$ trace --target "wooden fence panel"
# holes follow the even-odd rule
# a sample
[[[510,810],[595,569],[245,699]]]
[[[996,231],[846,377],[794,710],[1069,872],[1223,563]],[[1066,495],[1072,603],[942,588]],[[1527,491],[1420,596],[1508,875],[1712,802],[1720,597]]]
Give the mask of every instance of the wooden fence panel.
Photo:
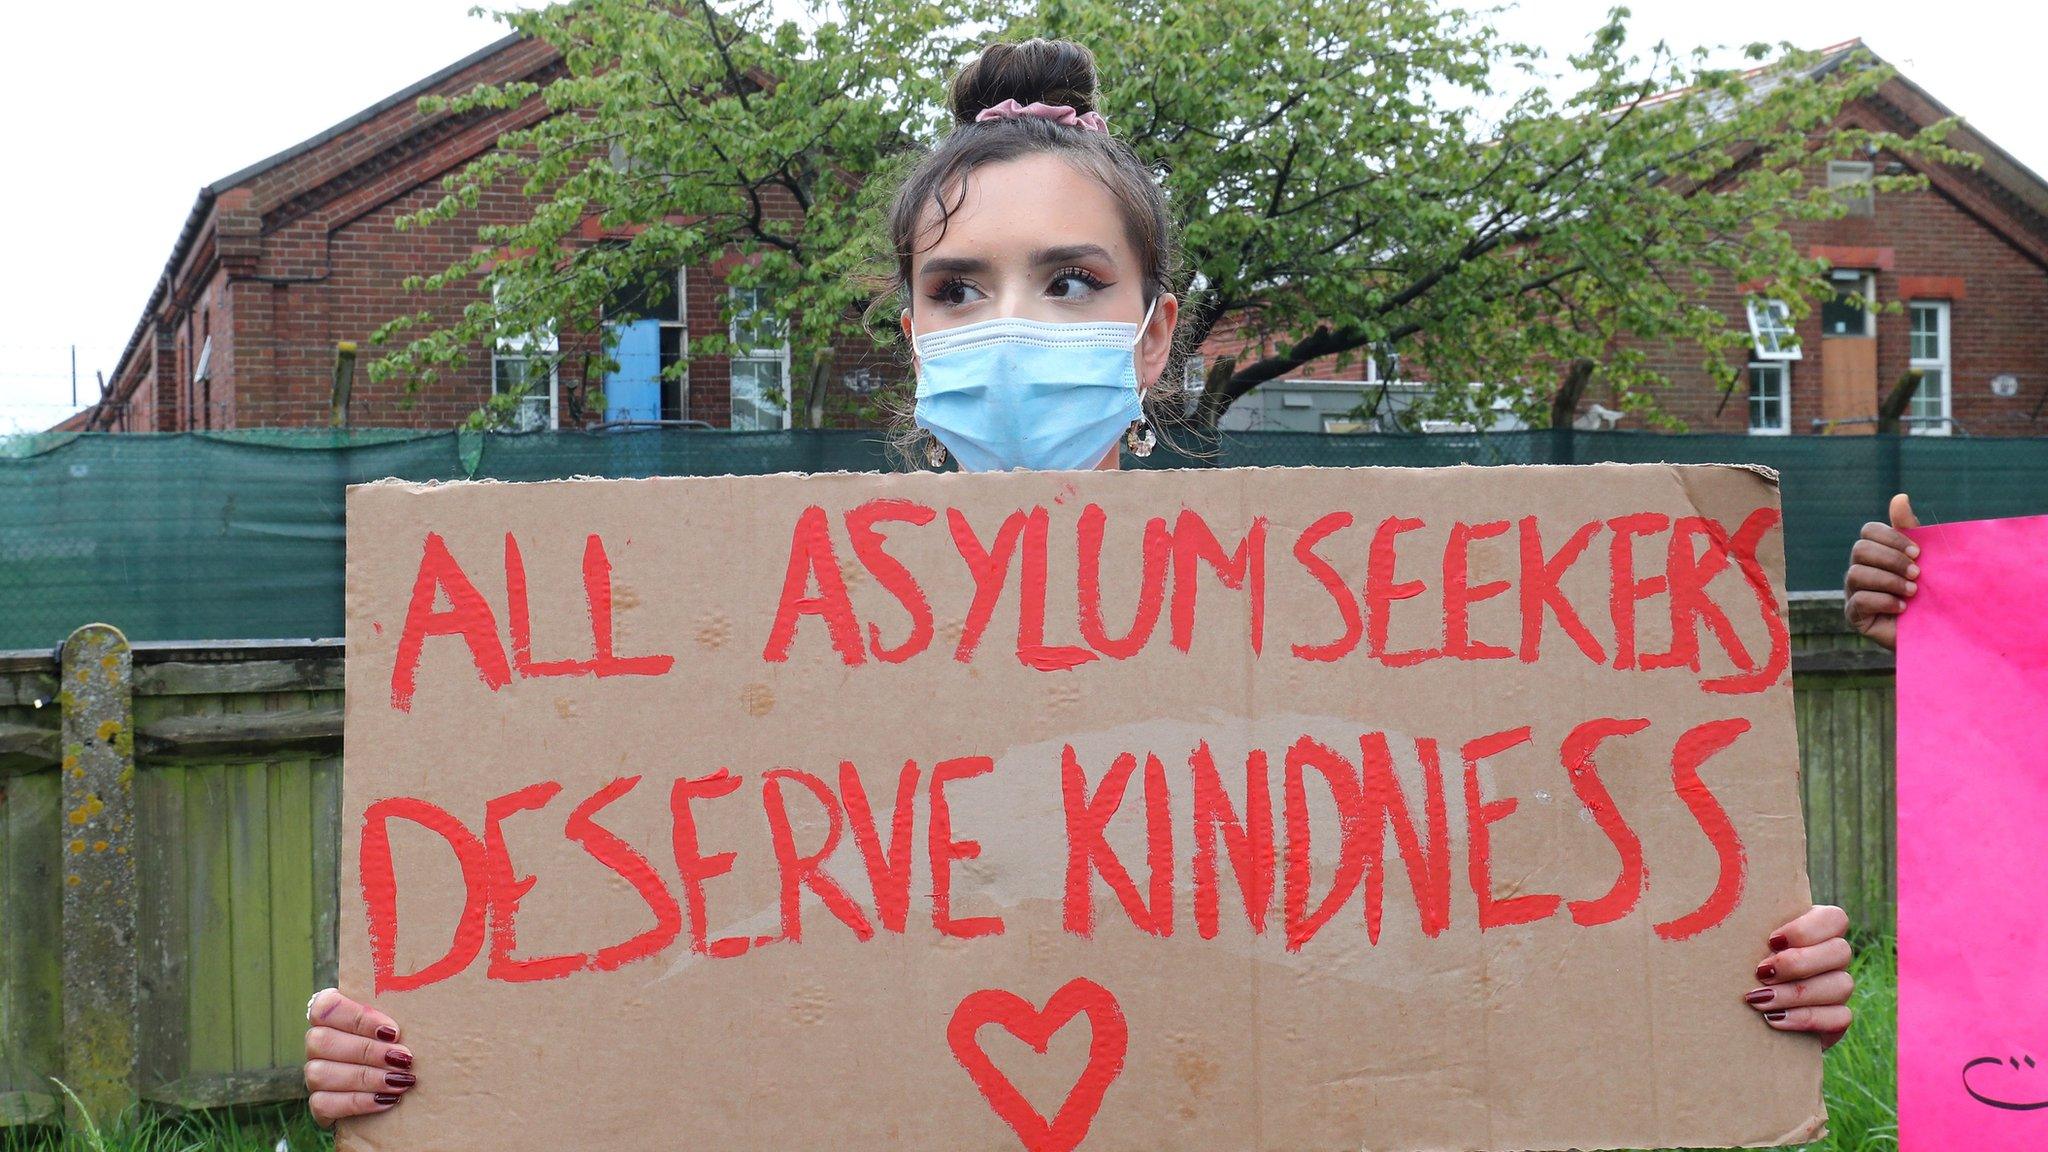
[[[141,988],[137,1080],[143,1087],[164,1084],[177,1080],[189,1065],[190,1011],[189,979],[193,957],[189,934],[190,926],[185,900],[190,850],[185,817],[186,768],[160,767],[138,774],[137,787],[139,881],[142,901],[138,926],[138,969]],[[148,714],[154,702],[146,698],[137,700],[138,713]]]
[[[158,848],[163,873],[154,894],[165,904],[155,929],[164,934],[155,967],[166,990],[150,1027],[139,1088],[144,1099],[185,1109],[285,1099],[298,1095],[306,997],[335,977],[335,854],[338,849],[340,666],[337,648],[319,655],[209,662],[191,653],[149,668],[137,693],[138,727],[147,738],[140,774],[149,782],[144,814],[175,847]]]
[[[1843,620],[1839,595],[1796,599],[1792,606],[1794,684],[1808,840],[1809,868],[1817,901],[1844,906],[1858,932],[1891,933],[1896,889],[1893,664],[1891,654],[1851,631]]]
[[[0,658],[0,1126],[47,1122],[62,1113],[49,1077],[61,1072],[61,834],[56,661],[49,653]]]

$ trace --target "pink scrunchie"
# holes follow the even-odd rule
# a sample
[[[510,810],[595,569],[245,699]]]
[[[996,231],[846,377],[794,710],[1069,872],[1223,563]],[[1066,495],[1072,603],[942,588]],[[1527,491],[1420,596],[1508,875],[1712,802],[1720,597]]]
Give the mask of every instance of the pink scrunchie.
[[[1072,106],[1034,102],[1028,105],[1020,105],[1015,99],[1006,99],[998,104],[982,109],[974,119],[978,122],[1030,117],[1049,120],[1061,125],[1077,127],[1087,131],[1107,133],[1106,120],[1097,112],[1078,113]]]

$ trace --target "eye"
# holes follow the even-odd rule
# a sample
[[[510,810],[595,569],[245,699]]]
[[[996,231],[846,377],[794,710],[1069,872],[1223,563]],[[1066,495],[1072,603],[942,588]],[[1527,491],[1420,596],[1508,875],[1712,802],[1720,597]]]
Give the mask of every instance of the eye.
[[[948,306],[960,306],[980,299],[985,295],[976,287],[966,280],[954,279],[941,284],[929,297],[935,301]]]
[[[1083,268],[1071,267],[1060,270],[1048,285],[1048,295],[1064,299],[1083,299],[1095,292],[1110,285]]]

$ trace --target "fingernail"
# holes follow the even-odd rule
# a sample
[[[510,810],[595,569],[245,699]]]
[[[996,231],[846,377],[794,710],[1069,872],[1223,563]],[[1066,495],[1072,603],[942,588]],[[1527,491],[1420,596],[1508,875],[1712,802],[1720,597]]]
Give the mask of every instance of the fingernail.
[[[378,1040],[389,1043],[398,1040],[399,1033],[397,1029],[388,1025],[381,1026],[376,1030],[375,1035]]]
[[[1765,1019],[1770,1022],[1775,1023],[1784,1021],[1788,1015],[1787,1011],[1782,1010],[1765,1013]]]
[[[1759,964],[1756,970],[1757,979],[1761,982],[1767,982],[1775,979],[1777,972],[1775,965],[1770,963]]]
[[[1906,575],[1908,579],[1916,579],[1921,572],[1917,564],[1910,564]]]
[[[1909,580],[1906,585],[1906,591],[1908,596],[1915,594],[1917,590],[1917,586],[1916,582]]]
[[[417,1078],[412,1074],[400,1072],[387,1073],[385,1078],[388,1086],[396,1088],[408,1088],[417,1084]]]
[[[1786,950],[1789,946],[1789,941],[1783,933],[1776,933],[1769,938],[1768,945],[1773,952],[1780,952]]]
[[[413,1064],[413,1056],[408,1052],[398,1049],[394,1049],[385,1054],[385,1063],[398,1068],[410,1068]]]
[[[1909,544],[1906,553],[1909,557],[1917,558],[1921,551],[1920,547],[1916,544]]]
[[[392,1093],[376,1093],[373,1098],[377,1104],[386,1106],[393,1105],[399,1102],[401,1098],[398,1094]]]
[[[1749,1005],[1758,1005],[1770,1002],[1775,996],[1774,990],[1767,988],[1758,988],[1746,994],[1744,998]]]

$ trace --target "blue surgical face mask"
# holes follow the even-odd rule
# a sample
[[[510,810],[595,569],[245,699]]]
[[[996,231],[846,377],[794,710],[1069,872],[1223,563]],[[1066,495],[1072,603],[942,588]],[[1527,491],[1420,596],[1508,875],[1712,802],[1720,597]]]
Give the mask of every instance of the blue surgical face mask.
[[[912,337],[919,363],[914,422],[934,435],[966,471],[1093,469],[1104,459],[1123,431],[1143,413],[1135,363],[1135,349],[1157,303],[1156,296],[1141,325],[1119,322],[1047,322],[1018,318],[997,318]]]

